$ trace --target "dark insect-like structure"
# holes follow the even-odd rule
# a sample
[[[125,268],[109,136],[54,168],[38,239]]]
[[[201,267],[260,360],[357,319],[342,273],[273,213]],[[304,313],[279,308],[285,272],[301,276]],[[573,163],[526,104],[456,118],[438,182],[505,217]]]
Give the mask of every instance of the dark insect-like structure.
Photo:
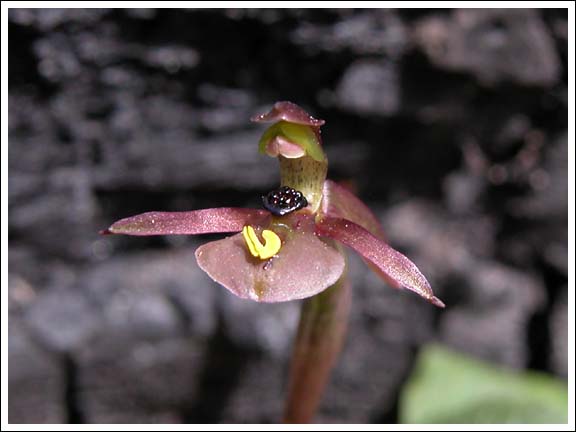
[[[283,186],[269,192],[268,194],[262,196],[263,206],[269,211],[275,215],[282,216],[303,208],[308,205],[307,199],[305,197],[301,192],[287,186]]]

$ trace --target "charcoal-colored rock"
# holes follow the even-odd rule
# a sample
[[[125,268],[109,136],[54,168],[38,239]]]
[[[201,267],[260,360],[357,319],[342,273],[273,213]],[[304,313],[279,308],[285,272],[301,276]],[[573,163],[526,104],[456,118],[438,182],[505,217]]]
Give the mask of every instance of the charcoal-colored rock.
[[[137,256],[106,260],[86,273],[83,282],[87,296],[103,311],[100,326],[95,337],[77,351],[77,363],[81,372],[79,382],[83,407],[87,421],[101,423],[109,421],[127,423],[141,420],[154,423],[163,421],[182,422],[182,409],[194,400],[206,346],[205,340],[214,332],[216,314],[213,289],[205,280],[205,275],[195,266],[193,252],[188,249],[181,249],[172,253],[142,253]]]
[[[181,411],[194,397],[202,397],[195,394],[200,373],[203,353],[203,344],[196,340],[184,337],[154,337],[149,335],[141,337],[117,333],[115,327],[108,327],[98,339],[84,349],[78,356],[79,367],[81,372],[79,379],[80,397],[86,421],[93,423],[103,423],[107,422],[130,423],[140,421],[151,423],[166,421],[182,422]]]
[[[480,200],[486,188],[487,183],[485,178],[466,172],[457,172],[447,176],[444,185],[447,206],[454,214],[471,214],[478,210]]]
[[[26,310],[26,324],[34,335],[46,348],[56,352],[66,352],[74,350],[87,343],[90,338],[96,331],[101,321],[96,307],[77,289],[50,289],[38,297]]]
[[[552,341],[551,364],[554,372],[566,379],[568,375],[568,344],[569,340],[568,333],[568,304],[567,299],[568,287],[562,287],[561,293],[553,306],[553,312],[549,330],[551,334],[549,339]]]
[[[400,109],[401,90],[399,82],[399,74],[395,65],[390,62],[367,60],[362,60],[354,63],[346,70],[337,89],[337,103],[343,110],[366,114],[393,115]]]
[[[39,30],[44,31],[50,31],[62,25],[68,25],[71,23],[94,23],[101,19],[102,16],[109,11],[105,9],[82,9],[78,8],[68,9],[60,9],[56,8],[44,9],[36,9],[32,8],[20,9],[15,9],[11,8],[9,16],[12,22],[25,26],[30,26],[35,27]]]
[[[460,295],[468,299],[445,313],[440,330],[442,340],[450,345],[484,359],[516,368],[526,367],[529,356],[529,350],[524,341],[528,338],[527,327],[530,319],[535,312],[546,301],[543,297],[544,288],[538,279],[495,263],[482,263],[469,273],[454,290],[461,290]]]
[[[221,314],[227,332],[233,340],[250,349],[263,352],[273,358],[284,359],[289,357],[293,337],[297,326],[299,314],[299,302],[290,302],[274,304],[260,304],[233,297],[224,293],[220,297]],[[214,289],[221,289],[215,285]]]
[[[519,368],[527,366],[529,350],[524,343],[528,336],[527,326],[533,315],[546,301],[547,293],[541,279],[528,272],[522,272],[488,259],[494,251],[495,233],[489,221],[475,216],[465,219],[447,220],[448,216],[437,208],[421,203],[410,203],[391,209],[384,225],[389,227],[390,236],[402,245],[417,249],[411,254],[417,263],[423,262],[423,270],[430,278],[433,287],[438,285],[450,306],[443,312],[438,334],[444,341],[460,349],[492,361]],[[426,242],[420,241],[425,236]]]
[[[372,10],[358,13],[342,10],[347,19],[342,19],[331,25],[324,25],[312,22],[304,22],[292,33],[292,40],[306,49],[316,48],[331,51],[349,50],[361,54],[386,54],[392,57],[400,56],[404,51],[408,43],[405,25],[395,11],[383,9],[378,11]]]
[[[566,211],[568,204],[568,182],[566,182],[568,166],[568,161],[566,157],[568,150],[568,143],[566,134],[558,138],[557,142],[553,144],[549,142],[542,143],[544,148],[541,157],[543,161],[539,170],[533,170],[531,177],[534,193],[529,196],[515,201],[514,211],[524,215],[528,215],[533,218],[546,218],[555,217],[559,219],[564,219],[568,216]]]
[[[11,316],[8,334],[9,364],[8,390],[10,395],[8,409],[10,423],[64,423],[67,419],[67,412],[65,398],[65,383],[63,366],[56,355],[47,351],[37,344],[27,331],[25,325],[15,316]]]
[[[534,10],[522,9],[464,9],[451,12],[452,16],[435,16],[423,19],[416,32],[417,39],[432,62],[444,68],[471,73],[483,83],[492,84],[504,81],[512,81],[519,84],[544,86],[556,83],[560,76],[560,61],[554,49],[554,43],[544,23]]]
[[[222,422],[227,423],[246,423],[250,422],[261,423],[278,423],[281,419],[287,383],[286,374],[288,367],[286,360],[273,362],[260,358],[249,358],[244,368],[243,373],[237,383],[234,390],[230,396],[229,403],[225,408],[222,414]]]
[[[112,258],[85,272],[82,282],[85,293],[102,311],[103,319],[111,334],[126,337],[130,334],[136,338],[157,338],[190,334],[198,337],[207,336],[213,333],[216,320],[215,287],[209,286],[209,279],[196,265],[192,248],[182,248],[173,252],[132,254],[132,256]],[[103,329],[98,334],[103,338]]]

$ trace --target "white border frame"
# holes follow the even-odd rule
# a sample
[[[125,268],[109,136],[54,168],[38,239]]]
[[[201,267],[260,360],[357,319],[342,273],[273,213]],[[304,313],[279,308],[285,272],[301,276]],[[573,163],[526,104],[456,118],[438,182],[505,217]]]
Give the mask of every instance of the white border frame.
[[[568,188],[569,194],[568,225],[569,245],[568,252],[569,274],[568,294],[569,308],[569,379],[569,422],[565,425],[404,425],[256,425],[117,425],[95,424],[78,425],[8,424],[8,409],[7,405],[8,389],[8,348],[7,344],[8,326],[8,189],[8,8],[45,8],[48,2],[50,8],[94,8],[109,7],[113,8],[150,7],[170,8],[179,7],[222,8],[255,7],[263,6],[258,2],[184,2],[180,1],[164,2],[143,1],[139,2],[113,1],[75,2],[5,1],[1,6],[2,97],[1,124],[2,137],[1,154],[1,270],[2,305],[1,328],[2,355],[1,372],[2,381],[1,394],[1,420],[2,430],[26,431],[31,430],[60,431],[99,431],[103,430],[138,431],[153,431],[158,429],[179,431],[202,430],[249,430],[259,431],[278,430],[289,431],[312,430],[396,430],[401,431],[434,430],[458,431],[463,429],[472,431],[495,430],[535,430],[574,431],[574,336],[574,264],[575,260],[574,239],[575,234],[574,227],[575,216],[574,205],[575,184],[574,95],[574,3],[563,1],[538,2],[534,1],[514,2],[491,1],[479,2],[438,1],[432,5],[436,8],[567,8],[569,12],[569,31],[568,90],[569,110],[568,147]],[[290,2],[266,2],[265,7],[302,8],[331,6],[336,7],[373,8],[385,7],[402,8],[417,8],[430,6],[429,2],[417,1],[407,2],[393,1],[387,2],[365,1],[352,2],[336,1],[329,3],[296,1]]]

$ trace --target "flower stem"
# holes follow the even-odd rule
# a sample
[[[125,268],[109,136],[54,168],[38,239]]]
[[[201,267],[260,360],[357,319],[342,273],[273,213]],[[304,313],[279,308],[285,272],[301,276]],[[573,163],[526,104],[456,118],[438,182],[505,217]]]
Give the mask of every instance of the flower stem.
[[[283,423],[310,423],[318,407],[332,368],[341,349],[347,326],[351,295],[350,284],[345,274],[332,286],[318,295],[305,300],[302,306],[300,321],[294,347],[291,367],[288,395],[283,419]]]

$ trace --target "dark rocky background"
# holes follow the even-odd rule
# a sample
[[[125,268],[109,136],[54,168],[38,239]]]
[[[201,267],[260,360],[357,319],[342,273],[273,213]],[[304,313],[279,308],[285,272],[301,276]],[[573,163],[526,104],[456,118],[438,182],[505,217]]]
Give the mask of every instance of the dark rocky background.
[[[351,258],[354,298],[350,334],[317,420],[323,422],[397,422],[398,393],[411,371],[419,347],[433,339],[497,364],[544,371],[567,377],[567,14],[564,10],[54,10],[21,9],[9,12],[9,176],[10,422],[276,422],[280,418],[291,342],[298,315],[298,302],[267,306],[240,300],[210,281],[196,266],[192,251],[207,238],[152,238],[98,237],[97,232],[119,218],[148,210],[183,210],[226,205],[259,206],[259,194],[277,185],[277,163],[255,153],[261,129],[247,120],[279,100],[292,100],[327,122],[323,132],[332,178],[349,182],[380,216],[391,243],[417,262],[448,307],[441,312],[414,296],[387,288],[355,258]]]

